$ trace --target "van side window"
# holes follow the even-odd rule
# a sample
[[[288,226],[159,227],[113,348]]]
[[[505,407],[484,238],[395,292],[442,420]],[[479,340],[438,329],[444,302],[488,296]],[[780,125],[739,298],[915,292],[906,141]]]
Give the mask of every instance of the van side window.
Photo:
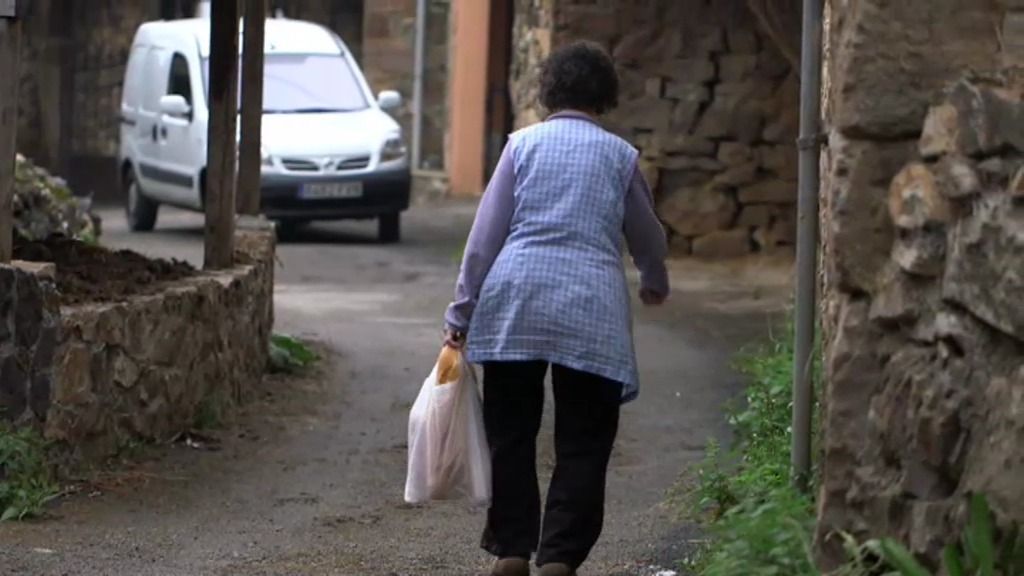
[[[145,80],[142,104],[142,109],[149,112],[155,112],[158,108],[159,99],[164,93],[166,86],[159,80],[166,77],[166,52],[158,48],[154,47],[147,51],[144,70],[144,76]]]
[[[129,108],[134,109],[138,107],[142,98],[140,83],[146,55],[146,48],[142,46],[137,46],[132,49],[128,62],[126,77],[123,88],[123,105]]]
[[[192,96],[192,90],[187,60],[180,54],[175,53],[170,68],[168,87],[168,95],[181,95],[190,106],[193,105]]]

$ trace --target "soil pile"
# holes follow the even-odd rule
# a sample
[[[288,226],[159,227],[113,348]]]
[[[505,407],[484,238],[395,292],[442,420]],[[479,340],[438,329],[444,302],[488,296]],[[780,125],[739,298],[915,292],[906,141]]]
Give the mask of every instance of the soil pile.
[[[57,271],[56,282],[63,305],[73,305],[85,303],[122,301],[130,296],[152,294],[158,291],[167,283],[194,275],[197,271],[189,264],[183,261],[151,259],[131,251],[113,251],[83,242],[61,237],[52,237],[44,241],[29,241],[16,236],[14,248],[14,258],[18,260],[55,263]]]

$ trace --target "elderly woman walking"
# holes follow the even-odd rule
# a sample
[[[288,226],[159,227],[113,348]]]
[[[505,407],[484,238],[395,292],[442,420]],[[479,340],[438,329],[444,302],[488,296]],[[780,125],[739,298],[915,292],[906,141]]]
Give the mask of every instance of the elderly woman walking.
[[[637,149],[601,127],[595,118],[617,106],[618,78],[610,57],[596,44],[581,42],[556,50],[543,66],[539,100],[552,113],[545,121],[511,135],[479,207],[464,256],[455,299],[446,313],[446,344],[465,349],[469,360],[484,365],[484,419],[493,465],[493,497],[481,546],[497,557],[493,576],[529,576],[529,560],[534,553],[542,576],[570,576],[586,560],[603,527],[606,472],[618,426],[620,405],[638,395],[638,374],[633,346],[630,298],[622,260],[623,238],[641,275],[640,298],[645,305],[660,305],[668,295],[665,233],[655,215],[651,193],[639,169]],[[550,367],[553,381],[556,463],[542,517],[536,466],[536,441],[543,410],[545,377]]]

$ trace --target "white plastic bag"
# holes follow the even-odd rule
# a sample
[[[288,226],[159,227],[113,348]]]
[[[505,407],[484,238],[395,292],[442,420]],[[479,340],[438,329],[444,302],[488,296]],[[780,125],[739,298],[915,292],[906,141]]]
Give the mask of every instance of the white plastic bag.
[[[485,434],[482,409],[475,373],[460,351],[445,347],[431,373],[425,381],[410,413],[408,433],[408,471],[404,499],[409,503],[422,503],[432,500],[466,499],[475,505],[487,505],[491,496],[491,463]]]

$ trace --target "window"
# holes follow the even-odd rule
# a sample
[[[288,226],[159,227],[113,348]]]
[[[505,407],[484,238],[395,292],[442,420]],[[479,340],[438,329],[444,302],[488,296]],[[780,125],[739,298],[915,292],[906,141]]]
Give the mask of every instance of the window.
[[[142,80],[143,69],[145,64],[146,52],[146,48],[142,46],[137,46],[132,49],[128,62],[123,91],[123,104],[128,107],[133,109],[138,107],[142,97],[140,84]]]
[[[368,105],[361,83],[346,59],[339,55],[281,54],[266,54],[265,59],[263,107],[265,113],[295,113],[346,112],[366,109]],[[209,91],[209,62],[207,58],[203,63],[204,82]]]
[[[160,97],[166,93],[167,85],[159,79],[167,78],[167,51],[154,47],[146,53],[144,80],[145,84],[143,94],[142,108],[147,111],[154,112],[158,110]]]
[[[175,54],[171,63],[167,93],[170,95],[181,95],[191,107],[193,105],[192,96],[192,90],[187,60],[180,54]]]

